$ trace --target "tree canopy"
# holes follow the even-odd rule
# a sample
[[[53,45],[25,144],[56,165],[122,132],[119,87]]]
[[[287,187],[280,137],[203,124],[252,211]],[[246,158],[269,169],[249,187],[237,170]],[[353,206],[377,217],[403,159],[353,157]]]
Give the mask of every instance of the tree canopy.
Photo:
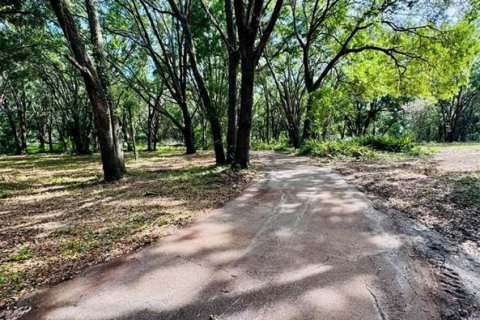
[[[419,140],[451,141],[480,139],[480,112],[478,78],[479,31],[476,2],[377,0],[356,1],[346,0],[221,0],[139,0],[77,1],[73,0],[27,1],[3,0],[0,4],[0,152],[22,154],[34,147],[43,152],[68,152],[83,154],[100,151],[106,180],[117,180],[124,174],[123,151],[137,151],[137,146],[153,152],[160,143],[183,144],[187,153],[213,148],[217,165],[229,163],[236,168],[247,168],[251,146],[259,142],[283,141],[297,148],[310,139],[342,139],[362,135],[409,135]]]

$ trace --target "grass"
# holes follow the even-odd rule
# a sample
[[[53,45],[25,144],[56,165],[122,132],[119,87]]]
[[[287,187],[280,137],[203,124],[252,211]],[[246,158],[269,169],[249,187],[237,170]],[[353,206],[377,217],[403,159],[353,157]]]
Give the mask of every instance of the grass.
[[[25,274],[22,272],[14,270],[11,270],[5,267],[5,266],[0,269],[0,286],[4,288],[4,287],[8,286],[12,290],[16,290],[20,289],[25,281]]]
[[[27,260],[33,257],[34,253],[33,249],[29,246],[26,246],[16,252],[11,253],[5,260],[6,262],[10,262],[23,261]]]
[[[102,183],[101,163],[98,155],[84,156],[74,156],[62,154],[38,154],[23,156],[0,156],[0,213],[2,220],[0,231],[0,308],[10,305],[22,294],[28,293],[38,287],[59,282],[89,265],[107,260],[152,242],[160,236],[173,232],[178,224],[196,220],[207,211],[220,206],[243,190],[250,180],[252,172],[232,174],[227,167],[215,167],[213,153],[201,152],[195,155],[184,155],[182,149],[177,147],[160,147],[158,152],[139,152],[139,158],[136,162],[130,153],[126,155],[128,173],[123,180],[110,184]]]
[[[480,148],[480,142],[454,142],[452,143],[425,143],[424,146],[428,147],[436,151],[437,151],[441,149],[446,150],[476,150]]]

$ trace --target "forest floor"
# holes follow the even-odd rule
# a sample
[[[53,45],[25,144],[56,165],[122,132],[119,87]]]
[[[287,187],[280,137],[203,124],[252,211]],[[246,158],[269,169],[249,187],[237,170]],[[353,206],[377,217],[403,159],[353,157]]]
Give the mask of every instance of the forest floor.
[[[219,207],[236,196],[247,186],[254,175],[254,170],[247,174],[234,173],[226,168],[216,168],[213,164],[213,155],[209,152],[202,152],[192,156],[185,156],[178,150],[170,148],[159,152],[141,153],[138,161],[127,156],[128,176],[121,181],[109,184],[101,182],[101,165],[97,156],[37,155],[0,157],[0,310],[10,305],[22,296],[40,287],[57,283],[70,278],[90,265],[109,260],[150,243],[156,239],[198,219],[214,208]]]
[[[144,249],[89,269],[80,276],[22,300],[18,306],[23,314],[22,320],[38,319],[217,319],[221,320],[318,319],[440,319],[445,306],[436,303],[437,281],[430,271],[430,267],[412,251],[411,240],[402,230],[398,230],[389,217],[377,211],[363,194],[330,168],[317,166],[310,158],[268,152],[256,153],[262,163],[262,174],[238,197],[210,214],[207,218],[177,232]]]
[[[347,180],[356,185],[370,197],[373,201],[402,212],[408,216],[419,221],[429,228],[439,232],[471,253],[480,257],[480,144],[443,144],[435,145],[436,152],[430,155],[419,157],[387,156],[366,160],[351,160],[331,162],[331,166],[344,175]]]

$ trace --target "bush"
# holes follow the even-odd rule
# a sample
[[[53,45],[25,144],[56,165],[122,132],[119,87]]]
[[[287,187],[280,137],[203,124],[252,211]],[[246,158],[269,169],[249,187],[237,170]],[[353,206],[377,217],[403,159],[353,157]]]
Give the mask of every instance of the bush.
[[[418,150],[418,144],[414,140],[407,136],[398,138],[399,137],[387,136],[366,136],[353,139],[360,145],[369,147],[375,150],[399,153],[409,153]]]
[[[417,156],[424,153],[423,148],[417,143],[409,137],[402,137],[400,138],[388,136],[365,136],[347,140],[320,141],[310,140],[305,142],[298,152],[299,155],[308,155],[316,157],[330,158],[339,157],[372,158],[376,156],[378,151],[382,151],[394,153],[407,153],[411,155]]]
[[[375,151],[370,148],[366,146],[359,145],[357,141],[353,140],[345,141],[347,140],[321,141],[309,140],[304,143],[297,153],[300,155],[308,155],[316,157],[329,157],[327,158],[341,157],[371,158],[375,156]]]

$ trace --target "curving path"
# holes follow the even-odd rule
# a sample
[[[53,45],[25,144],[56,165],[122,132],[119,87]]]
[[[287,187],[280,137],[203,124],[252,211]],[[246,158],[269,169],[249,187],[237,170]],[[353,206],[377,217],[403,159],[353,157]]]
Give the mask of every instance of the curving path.
[[[84,275],[39,294],[29,302],[33,309],[23,319],[295,319],[438,319],[437,309],[428,289],[431,282],[429,269],[423,263],[412,259],[413,254],[400,235],[395,233],[387,217],[374,210],[364,195],[331,170],[309,164],[309,159],[276,154],[263,153],[259,156],[265,164],[265,175],[238,198],[212,213],[208,218],[164,239],[151,247],[91,270]]]

